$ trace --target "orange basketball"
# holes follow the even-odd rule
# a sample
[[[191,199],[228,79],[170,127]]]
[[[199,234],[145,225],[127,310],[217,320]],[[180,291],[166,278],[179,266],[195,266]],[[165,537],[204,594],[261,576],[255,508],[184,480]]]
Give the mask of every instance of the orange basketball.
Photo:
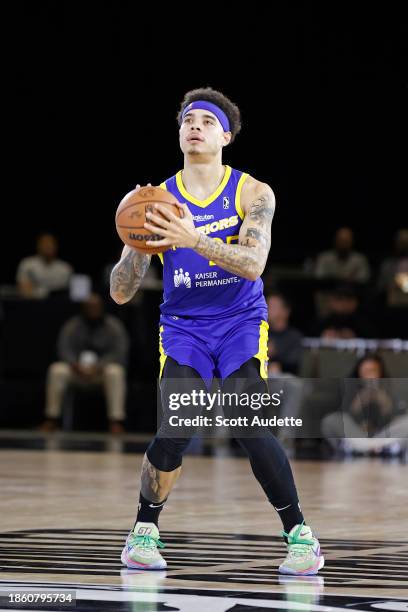
[[[180,209],[176,206],[177,200],[170,192],[158,187],[147,186],[130,192],[123,198],[118,207],[115,218],[117,231],[121,239],[125,244],[138,250],[144,253],[155,254],[163,252],[171,247],[150,247],[146,246],[146,242],[151,240],[158,241],[164,237],[143,228],[146,221],[146,212],[155,212],[155,214],[160,215],[160,211],[154,210],[154,204],[159,203],[166,207],[176,215],[180,217]]]

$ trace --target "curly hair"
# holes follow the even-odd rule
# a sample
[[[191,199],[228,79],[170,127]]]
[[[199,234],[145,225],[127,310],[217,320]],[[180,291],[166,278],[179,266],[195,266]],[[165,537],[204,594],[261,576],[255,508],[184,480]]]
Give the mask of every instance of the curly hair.
[[[232,135],[231,139],[231,143],[233,142],[236,136],[241,131],[241,116],[239,108],[228,98],[220,92],[210,87],[193,89],[186,93],[180,107],[177,117],[178,124],[181,125],[182,121],[182,113],[186,106],[195,101],[202,100],[210,102],[217,105],[227,115],[230,125],[230,130]]]

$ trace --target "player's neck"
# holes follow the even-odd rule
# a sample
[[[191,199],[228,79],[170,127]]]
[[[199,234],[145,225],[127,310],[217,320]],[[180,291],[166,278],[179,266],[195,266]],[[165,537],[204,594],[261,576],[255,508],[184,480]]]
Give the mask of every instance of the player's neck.
[[[199,199],[205,199],[215,192],[222,181],[225,173],[225,167],[223,166],[221,157],[215,159],[210,161],[203,161],[201,162],[195,161],[191,163],[186,156],[182,174],[182,178],[184,186],[188,193]]]

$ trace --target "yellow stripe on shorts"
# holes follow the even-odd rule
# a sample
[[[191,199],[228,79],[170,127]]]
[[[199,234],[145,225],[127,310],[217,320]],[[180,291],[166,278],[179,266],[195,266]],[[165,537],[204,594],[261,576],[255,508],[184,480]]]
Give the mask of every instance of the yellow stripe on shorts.
[[[260,361],[260,376],[265,379],[268,377],[268,352],[267,348],[268,340],[268,334],[269,326],[267,322],[263,320],[260,325],[259,332],[259,338],[258,353],[253,356]]]
[[[162,342],[162,332],[164,331],[164,327],[162,326],[160,327],[159,336],[159,345],[160,359],[159,357],[160,366],[159,379],[161,379],[162,374],[163,370],[167,357],[167,355],[165,354]]]

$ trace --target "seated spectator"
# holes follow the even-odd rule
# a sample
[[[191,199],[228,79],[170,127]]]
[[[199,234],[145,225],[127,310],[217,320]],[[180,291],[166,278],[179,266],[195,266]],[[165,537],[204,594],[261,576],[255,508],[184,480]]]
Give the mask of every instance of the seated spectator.
[[[392,393],[391,386],[387,384],[384,364],[380,356],[373,354],[368,354],[358,362],[351,376],[358,379],[355,384],[349,379],[344,379],[345,389],[342,409],[327,415],[322,420],[321,429],[323,434],[333,446],[347,452],[363,453],[372,451],[379,453],[383,451],[393,454],[399,454],[408,440],[408,414],[406,409],[401,409]]]
[[[58,246],[57,239],[52,234],[44,233],[37,238],[37,254],[23,259],[20,263],[17,270],[17,285],[20,293],[23,297],[32,298],[45,298],[52,292],[64,290],[68,290],[69,285],[69,281],[73,271],[71,266],[67,263],[57,258]]]
[[[297,374],[299,367],[302,354],[302,333],[289,325],[289,321],[291,310],[289,303],[282,294],[276,292],[271,294],[267,297],[269,329],[268,346],[269,368],[269,374],[289,373]]]
[[[348,339],[358,337],[370,337],[373,331],[366,319],[360,312],[359,307],[359,299],[355,291],[348,286],[344,285],[337,288],[327,296],[327,314],[323,317],[318,318],[311,329],[312,336],[319,336],[323,338],[344,339]]]
[[[385,259],[381,265],[379,273],[378,286],[379,291],[386,294],[388,306],[408,306],[408,229],[400,229],[395,236],[394,247],[394,256]]]
[[[107,401],[111,433],[120,433],[124,431],[123,423],[125,416],[126,373],[125,369],[128,350],[128,338],[127,333],[121,322],[116,317],[105,314],[101,296],[92,293],[83,304],[82,314],[68,320],[61,330],[58,341],[58,351],[59,361],[50,365],[47,376],[46,391],[46,419],[40,428],[45,431],[51,431],[57,428],[61,413],[64,393],[69,384],[84,385],[103,385]]]
[[[335,236],[333,249],[319,254],[316,261],[315,270],[315,277],[321,279],[330,279],[364,283],[368,281],[370,276],[370,268],[366,256],[353,250],[353,245],[354,239],[353,232],[350,228],[344,227],[337,230]]]

